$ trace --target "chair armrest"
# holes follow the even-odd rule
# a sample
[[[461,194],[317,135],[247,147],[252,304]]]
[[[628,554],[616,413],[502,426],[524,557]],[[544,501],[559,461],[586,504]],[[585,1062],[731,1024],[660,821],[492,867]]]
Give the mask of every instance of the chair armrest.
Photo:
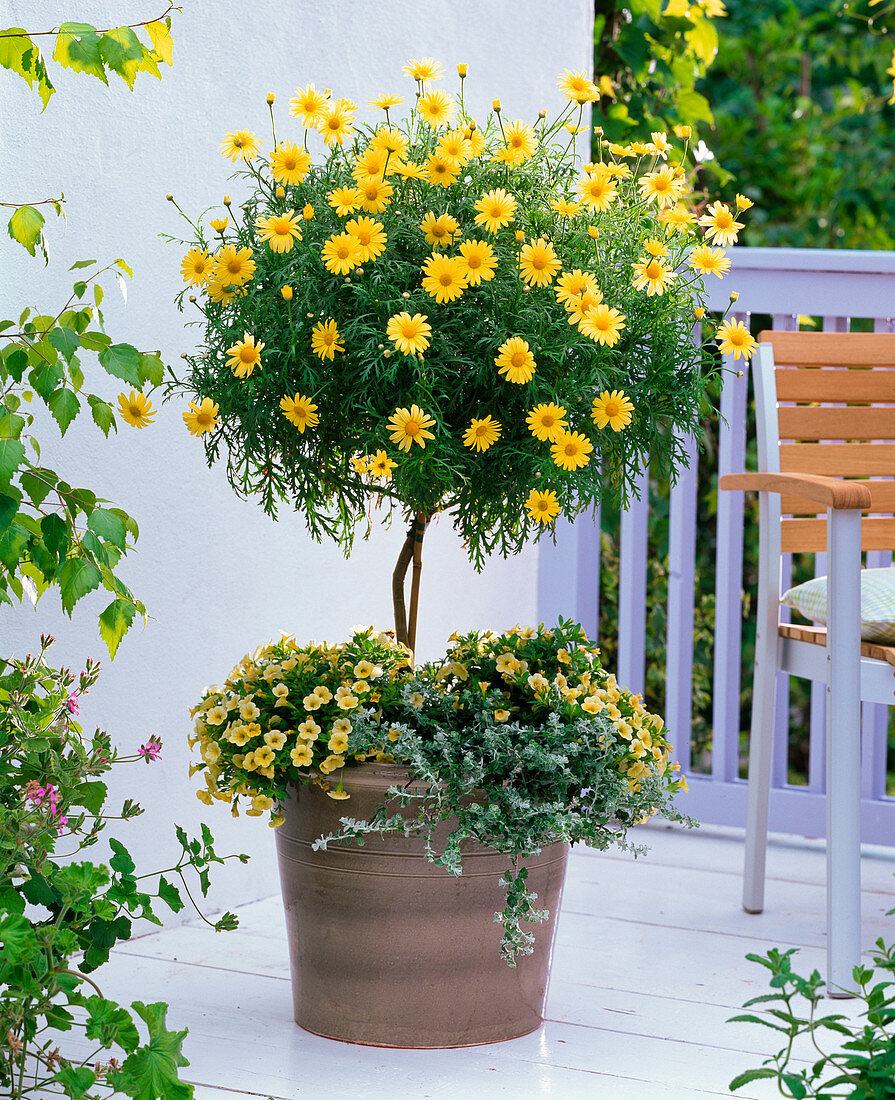
[[[792,494],[836,510],[864,510],[871,506],[871,493],[865,485],[843,479],[800,473],[771,473],[749,472],[748,473],[724,475],[720,480],[720,489],[725,490],[750,490]]]

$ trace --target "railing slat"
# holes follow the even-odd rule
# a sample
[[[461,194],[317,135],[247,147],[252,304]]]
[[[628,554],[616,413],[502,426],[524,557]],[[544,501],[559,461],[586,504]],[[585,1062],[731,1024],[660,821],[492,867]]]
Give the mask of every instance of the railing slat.
[[[619,682],[638,694],[643,692],[645,677],[645,653],[648,515],[649,507],[649,467],[639,472],[634,481],[634,487],[640,499],[632,499],[627,509],[621,515],[620,531],[618,677]]]
[[[598,635],[599,621],[600,577],[600,547],[601,509],[597,507],[592,519],[583,517],[577,521],[577,585],[576,618],[591,639],[596,639]]]
[[[686,774],[691,768],[693,649],[697,515],[698,451],[695,439],[691,436],[686,439],[684,446],[689,459],[689,466],[681,472],[670,493],[668,592],[667,597],[666,674],[665,718],[675,750],[675,758]]]

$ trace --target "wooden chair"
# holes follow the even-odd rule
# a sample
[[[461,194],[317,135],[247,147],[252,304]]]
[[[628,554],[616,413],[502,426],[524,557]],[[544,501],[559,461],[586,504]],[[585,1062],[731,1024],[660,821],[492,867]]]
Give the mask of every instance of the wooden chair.
[[[847,996],[861,953],[860,873],[861,701],[895,704],[895,647],[864,643],[860,640],[860,574],[862,550],[893,550],[895,544],[895,335],[782,332],[761,332],[761,344],[753,360],[759,472],[724,476],[721,489],[760,491],[760,549],[743,906],[750,913],[762,912],[777,670],[827,683],[826,775],[827,873],[827,985],[830,996]],[[828,552],[828,629],[779,622],[781,557],[785,552]]]

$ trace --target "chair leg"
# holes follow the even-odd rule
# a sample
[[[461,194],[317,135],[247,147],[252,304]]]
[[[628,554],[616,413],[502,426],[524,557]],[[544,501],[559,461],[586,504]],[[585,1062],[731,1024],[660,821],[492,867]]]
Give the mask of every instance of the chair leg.
[[[743,907],[746,912],[757,914],[763,911],[769,802],[775,710],[777,659],[777,632],[759,628],[756,643],[749,756],[748,789],[743,896]]]
[[[828,691],[827,750],[827,995],[846,998],[854,988],[852,969],[861,962],[861,895],[860,808],[861,786],[860,641],[860,515],[852,512],[836,512],[828,510],[830,549],[828,584],[829,619],[827,637]]]

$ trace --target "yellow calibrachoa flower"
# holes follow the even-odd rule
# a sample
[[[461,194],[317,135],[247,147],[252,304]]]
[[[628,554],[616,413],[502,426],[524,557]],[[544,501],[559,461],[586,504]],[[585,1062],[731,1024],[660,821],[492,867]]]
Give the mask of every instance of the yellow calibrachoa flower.
[[[248,378],[253,372],[255,368],[261,369],[261,352],[265,346],[264,342],[257,341],[253,335],[245,331],[243,339],[227,349],[227,365],[233,372],[236,377],[241,379]]]
[[[426,445],[426,440],[434,438],[434,433],[428,430],[436,424],[435,419],[429,416],[414,403],[410,408],[400,408],[389,418],[388,425],[392,442],[398,445],[400,449],[408,452],[415,441],[423,450]]]
[[[535,373],[536,367],[536,362],[527,341],[518,337],[512,337],[500,346],[498,357],[494,360],[499,369],[498,373],[504,375],[508,382],[522,384],[529,382]]]
[[[406,312],[402,312],[391,317],[388,322],[387,329],[387,336],[404,355],[423,353],[429,346],[429,337],[431,333],[431,327],[427,322],[427,316],[417,313],[412,316]]]
[[[475,204],[475,208],[478,212],[475,217],[475,224],[484,227],[488,232],[495,233],[501,228],[513,221],[517,205],[515,198],[501,188],[497,188],[484,194]]]
[[[270,157],[270,169],[272,178],[278,182],[292,185],[300,183],[306,176],[311,166],[311,155],[307,150],[293,143],[285,142],[277,145]]]
[[[312,331],[312,351],[322,359],[333,361],[336,353],[342,353],[346,350],[341,340],[336,321],[332,318],[324,322],[319,322]]]
[[[745,326],[741,321],[723,323],[719,328],[717,334],[721,353],[725,355],[732,354],[735,360],[742,356],[748,360],[758,345]]]
[[[428,211],[420,224],[420,228],[423,233],[428,244],[433,248],[452,244],[459,228],[457,220],[449,214],[436,215],[433,211]]]
[[[183,281],[193,286],[203,286],[211,279],[214,268],[214,263],[212,257],[200,248],[194,248],[184,256],[181,266]]]
[[[557,435],[551,447],[551,451],[555,464],[569,472],[588,464],[593,447],[590,441],[583,434],[576,432],[571,433],[563,431]]]
[[[260,151],[261,141],[255,137],[253,132],[245,130],[239,130],[234,133],[228,133],[220,146],[221,153],[233,162],[240,160],[248,162],[254,159]]]
[[[346,232],[334,235],[325,243],[321,252],[321,256],[327,269],[333,274],[345,275],[361,263],[362,249],[357,238]]]
[[[294,96],[290,101],[290,112],[292,116],[300,119],[306,128],[316,128],[318,124],[323,118],[330,99],[329,93],[316,90],[312,83],[303,88],[297,88]]]
[[[594,400],[591,413],[591,417],[598,428],[602,430],[608,426],[615,432],[619,432],[629,425],[633,417],[634,405],[622,391],[613,390],[612,392],[604,391]]]
[[[118,395],[119,414],[127,424],[141,429],[151,423],[157,414],[152,411],[151,401],[143,393],[132,390],[129,395],[122,393]]]
[[[531,243],[523,246],[520,252],[519,263],[519,269],[524,282],[530,285],[542,287],[549,286],[557,272],[561,269],[561,263],[552,244],[542,237]]]
[[[290,750],[290,758],[292,763],[297,767],[302,767],[309,766],[313,760],[313,752],[310,746],[305,744],[299,744]]]
[[[293,397],[285,396],[280,401],[279,406],[285,417],[303,434],[307,427],[315,427],[320,422],[315,410],[319,407],[307,397],[297,393]]]
[[[485,281],[489,281],[494,278],[498,264],[498,259],[492,247],[486,242],[475,239],[467,239],[460,243],[458,260],[464,272],[470,286],[476,286]]]
[[[198,437],[205,433],[213,431],[216,427],[218,422],[219,405],[207,397],[202,399],[201,403],[189,402],[189,411],[182,413],[183,421],[191,434]]]
[[[550,524],[560,512],[560,507],[554,491],[540,491],[533,488],[524,504],[531,518],[542,524]]]
[[[361,262],[365,263],[374,260],[385,250],[387,239],[382,223],[368,217],[361,217],[347,222],[344,230],[356,239],[361,250]]]
[[[473,418],[469,427],[463,435],[463,444],[468,448],[483,452],[499,439],[502,428],[501,424],[490,415],[482,419]]]
[[[272,250],[278,253],[288,252],[292,249],[294,240],[300,240],[302,235],[294,210],[289,210],[281,214],[275,214],[255,219],[255,224],[262,242],[267,242]]]
[[[424,260],[423,269],[425,276],[422,281],[422,288],[439,303],[451,302],[460,297],[468,285],[463,264],[459,259],[436,253]]]
[[[567,413],[564,407],[551,402],[536,405],[528,415],[526,421],[529,431],[540,441],[548,441],[552,442],[567,428],[566,419]]]

